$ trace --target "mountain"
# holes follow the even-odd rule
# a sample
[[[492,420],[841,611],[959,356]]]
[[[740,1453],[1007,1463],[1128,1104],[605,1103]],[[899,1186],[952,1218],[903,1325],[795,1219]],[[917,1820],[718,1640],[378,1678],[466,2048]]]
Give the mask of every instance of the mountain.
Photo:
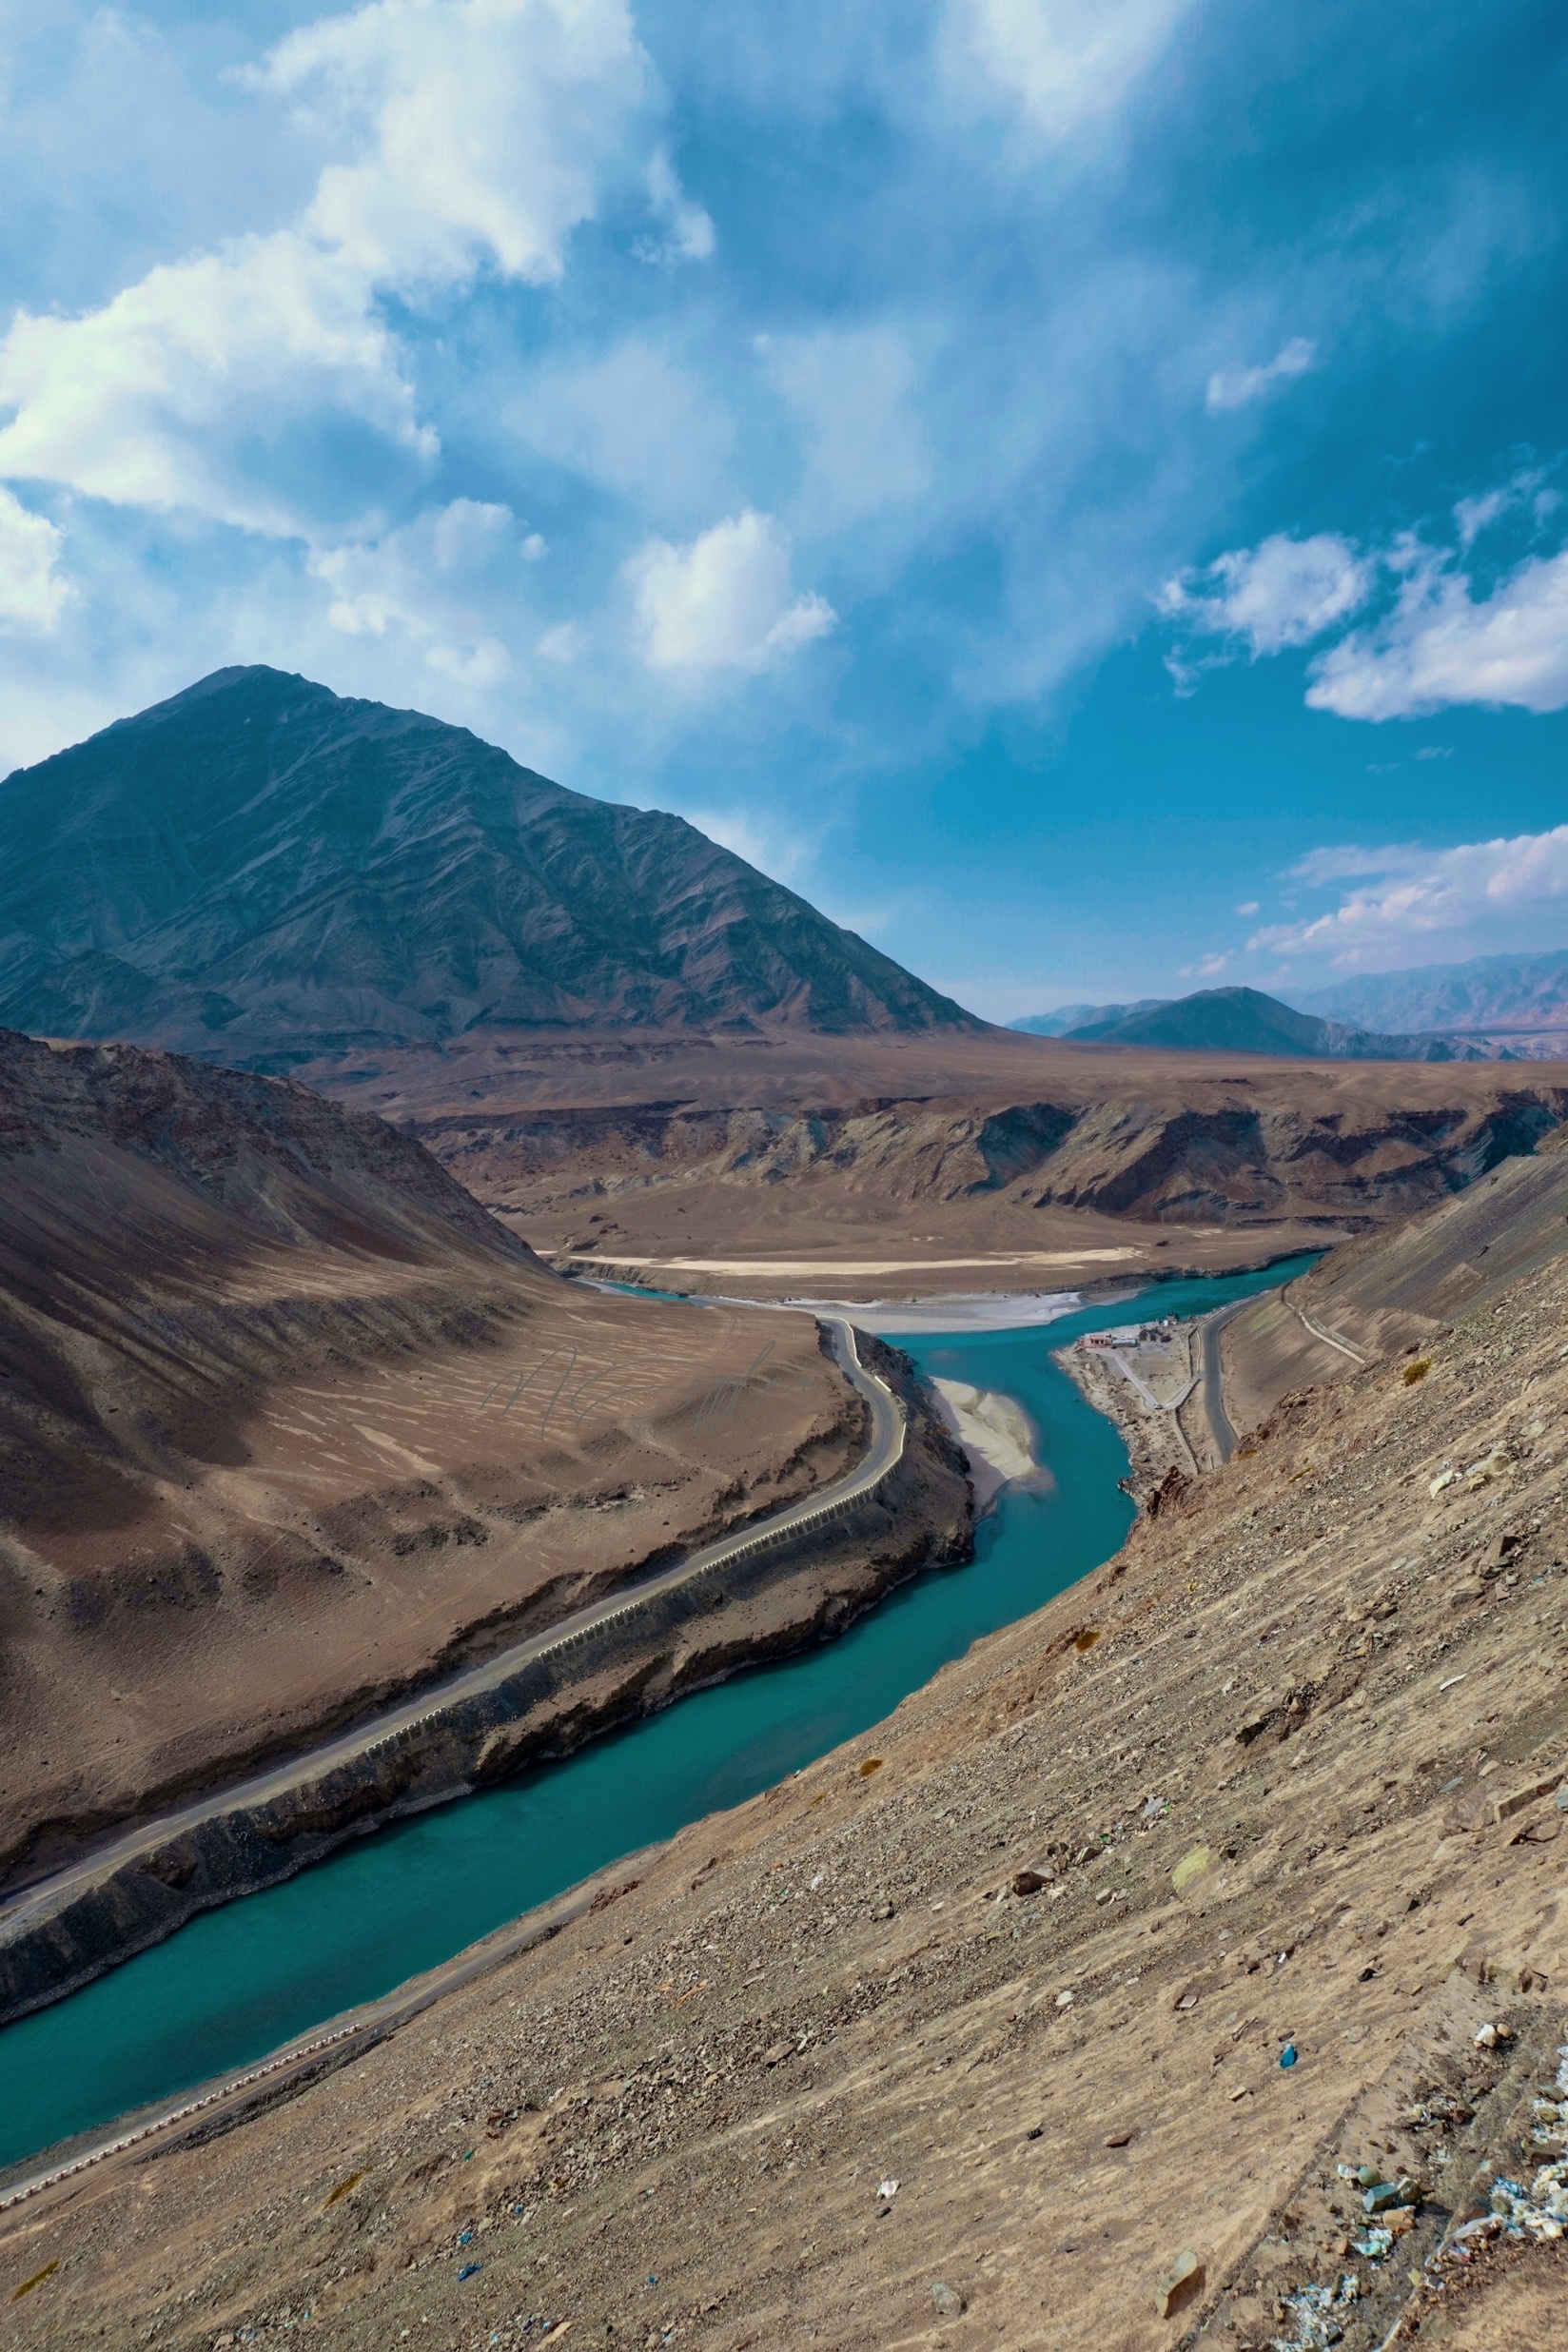
[[[1523,955],[1499,955],[1360,977],[1289,999],[1303,1011],[1385,1029],[1500,1032],[1568,1029],[1568,950]]]
[[[1134,1045],[1173,1050],[1247,1052],[1279,1056],[1356,1060],[1440,1061],[1487,1058],[1475,1049],[1440,1037],[1381,1034],[1303,1014],[1262,992],[1245,987],[1203,991],[1120,1018],[1104,1019],[1065,1032],[1068,1041]]]
[[[1086,1024],[1123,1019],[1152,1010],[1170,1001],[1163,999],[1146,999],[1118,1005],[1069,1004],[1049,1012],[1020,1018],[1007,1025],[1013,1031],[1036,1036],[1060,1037],[1077,1030]]]
[[[228,669],[0,784],[7,857],[0,877],[0,1023],[52,1035],[132,1038],[251,1068],[284,1070],[327,1053],[441,1040],[485,1027],[794,1029],[831,1032],[978,1029],[961,1008],[674,815],[594,800],[544,779],[460,727],[335,694],[298,676],[255,667]]]

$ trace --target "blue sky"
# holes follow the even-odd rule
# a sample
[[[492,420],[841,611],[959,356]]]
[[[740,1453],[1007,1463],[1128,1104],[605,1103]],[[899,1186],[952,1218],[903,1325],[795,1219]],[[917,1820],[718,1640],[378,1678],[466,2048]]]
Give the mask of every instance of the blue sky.
[[[685,813],[988,1015],[1236,980],[1304,990],[1347,973],[1568,942],[1568,23],[1555,0],[1284,10],[1253,0],[905,0],[897,9],[753,0],[374,0],[370,7],[0,4],[0,773],[234,660],[263,660],[461,722],[569,785]]]

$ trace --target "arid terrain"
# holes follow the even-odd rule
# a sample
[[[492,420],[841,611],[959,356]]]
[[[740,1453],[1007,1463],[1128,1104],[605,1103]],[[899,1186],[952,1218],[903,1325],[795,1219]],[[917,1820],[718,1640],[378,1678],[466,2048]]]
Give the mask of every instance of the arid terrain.
[[[397,1131],[284,1082],[218,1070],[130,1048],[51,1047],[0,1032],[0,1866],[10,1885],[53,1866],[98,1831],[326,1735],[444,1669],[487,1656],[686,1547],[814,1490],[859,1458],[863,1409],[805,1317],[668,1307],[563,1283]]]
[[[547,1941],[454,1993],[344,2067],[223,2132],[118,2159],[10,2214],[0,2241],[18,2345],[404,2344],[443,2352],[561,2342],[737,2351],[750,2345],[1109,2347],[1339,2342],[1363,2352],[1390,2337],[1493,2352],[1561,2342],[1563,2239],[1453,2234],[1498,2200],[1544,2219],[1568,2131],[1558,2070],[1568,2029],[1562,1778],[1568,1760],[1566,1259],[1558,1252],[1430,1340],[1286,1401],[1235,1458],[1159,1511],[1092,1581],[976,1647],[871,1735],[731,1814],[696,1824]]]
[[[931,1290],[1062,1289],[1114,1276],[1252,1264],[1387,1224],[1449,1196],[1508,1154],[1526,1151],[1568,1112],[1568,1068],[1293,1062],[1067,1044],[992,1030],[970,1036],[578,1036],[490,1030],[438,1047],[311,1064],[309,1082],[412,1131],[476,1194],[544,1255],[580,1269],[594,1263],[680,1291],[869,1298]]]
[[[1218,1343],[1231,1417],[1239,1430],[1264,1420],[1287,1390],[1342,1379],[1375,1357],[1419,1353],[1460,1313],[1474,1314],[1497,1303],[1519,1277],[1557,1259],[1568,1239],[1568,1150],[1561,1131],[1545,1138],[1538,1152],[1509,1159],[1461,1192],[1385,1236],[1368,1236],[1338,1247],[1279,1296],[1260,1299],[1227,1321]]]

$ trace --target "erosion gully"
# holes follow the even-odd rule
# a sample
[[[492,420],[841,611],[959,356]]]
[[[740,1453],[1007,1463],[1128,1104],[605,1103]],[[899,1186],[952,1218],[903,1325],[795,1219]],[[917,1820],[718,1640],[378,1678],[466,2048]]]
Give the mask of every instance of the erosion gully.
[[[206,1914],[77,1993],[0,2031],[0,2168],[254,2060],[343,2010],[376,1998],[612,1862],[754,1794],[872,1726],[977,1638],[1027,1614],[1094,1571],[1124,1542],[1133,1507],[1118,1483],[1129,1466],[1121,1438],[1052,1361],[1053,1353],[1083,1333],[1125,1322],[1135,1309],[1127,1294],[1025,1329],[895,1337],[928,1377],[951,1377],[1011,1395],[1032,1421],[1044,1479],[1002,1493],[997,1510],[978,1525],[972,1561],[925,1573],[825,1648],[742,1675],[503,1785],[368,1835],[284,1884]],[[1143,1311],[1194,1317],[1290,1279],[1309,1259],[1246,1274],[1163,1283],[1138,1296]]]

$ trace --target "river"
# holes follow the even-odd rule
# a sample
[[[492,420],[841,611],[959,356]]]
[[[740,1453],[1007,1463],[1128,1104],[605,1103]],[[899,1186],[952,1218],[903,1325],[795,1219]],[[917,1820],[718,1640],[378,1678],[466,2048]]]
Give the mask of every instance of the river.
[[[1011,1395],[1032,1421],[1050,1480],[1003,1493],[997,1512],[980,1523],[971,1563],[924,1574],[831,1644],[691,1696],[562,1760],[363,1838],[281,1886],[213,1911],[69,1998],[0,2030],[0,2167],[260,2057],[341,2011],[380,1995],[613,1861],[710,1813],[737,1804],[874,1724],[977,1638],[1030,1612],[1099,1567],[1125,1540],[1133,1508],[1117,1484],[1128,1468],[1121,1438],[1050,1359],[1078,1334],[1128,1320],[1127,1296],[1027,1328],[901,1338],[924,1373]],[[1306,1259],[1256,1274],[1166,1283],[1142,1295],[1147,1310],[1190,1317],[1278,1284],[1312,1262]]]

